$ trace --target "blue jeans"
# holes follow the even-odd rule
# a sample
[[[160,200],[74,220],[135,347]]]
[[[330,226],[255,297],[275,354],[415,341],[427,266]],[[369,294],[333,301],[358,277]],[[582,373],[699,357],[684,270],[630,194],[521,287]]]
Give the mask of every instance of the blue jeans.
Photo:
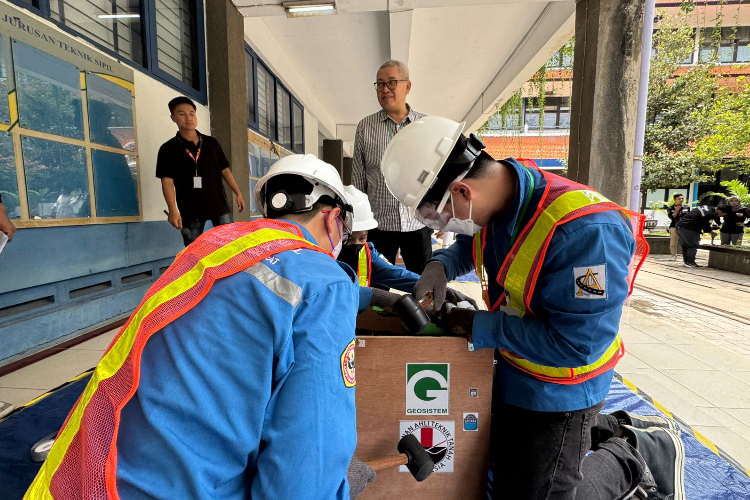
[[[204,231],[205,224],[208,220],[195,220],[191,221],[183,221],[183,227],[181,231],[184,243],[186,247],[198,238]],[[231,211],[216,218],[210,219],[214,227],[221,225],[233,223],[233,217]]]

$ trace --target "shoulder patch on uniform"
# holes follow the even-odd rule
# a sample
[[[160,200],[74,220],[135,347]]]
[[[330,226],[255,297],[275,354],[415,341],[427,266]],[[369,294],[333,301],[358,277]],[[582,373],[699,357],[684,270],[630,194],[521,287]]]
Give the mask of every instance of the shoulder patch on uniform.
[[[356,386],[355,371],[355,346],[356,340],[352,340],[344,350],[341,356],[340,361],[343,381],[346,387],[350,388]]]
[[[578,267],[573,268],[574,292],[575,299],[607,299],[606,286],[606,264],[592,266]]]

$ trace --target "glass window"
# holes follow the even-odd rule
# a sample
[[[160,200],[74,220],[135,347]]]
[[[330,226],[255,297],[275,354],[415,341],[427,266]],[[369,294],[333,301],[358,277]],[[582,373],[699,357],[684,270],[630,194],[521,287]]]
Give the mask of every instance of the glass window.
[[[723,27],[719,37],[712,27],[703,29],[699,58],[701,62],[715,61],[721,63],[744,62],[750,62],[750,53],[748,50],[748,44],[750,44],[750,27],[745,26],[743,27]]]
[[[14,219],[19,218],[21,214],[20,200],[18,191],[16,171],[13,141],[11,134],[0,132],[0,195],[2,198],[2,202],[6,209],[7,214],[9,218]]]
[[[250,178],[250,213],[259,213],[259,209],[256,203],[255,196],[255,190],[259,179],[254,179]]]
[[[570,124],[570,97],[546,97],[545,102],[545,110],[543,122],[543,128],[547,129],[568,128]],[[538,128],[539,124],[539,108],[535,101],[530,99],[525,99],[526,103],[525,121],[529,129]]]
[[[29,215],[32,219],[63,218],[81,218],[90,216],[89,187],[84,148],[78,146],[42,139],[23,136],[22,141],[22,151],[29,208]]]
[[[257,123],[254,94],[255,92],[255,83],[254,58],[247,52],[245,53],[246,71],[246,98],[248,113],[248,123]]]
[[[198,67],[197,27],[196,2],[192,0],[154,0],[156,4],[156,33],[157,59],[159,68],[180,81],[195,89],[199,88]]]
[[[94,74],[87,74],[87,98],[90,135],[91,141],[103,145],[135,151],[135,139],[133,125],[132,96],[129,90]]]
[[[97,43],[144,67],[143,60],[142,33],[140,0],[51,0],[49,4],[51,18],[71,28]]]
[[[293,124],[294,128],[293,133],[293,139],[294,143],[293,148],[295,152],[303,152],[304,146],[303,114],[303,110],[302,107],[295,103],[293,103]]]
[[[257,64],[257,84],[259,129],[260,133],[272,139],[275,139],[276,122],[274,100],[274,78],[262,65]]]
[[[291,105],[290,94],[280,86],[277,87],[277,119],[278,141],[285,149],[291,149],[292,145],[291,132]]]
[[[260,163],[261,169],[260,176],[264,175],[269,171],[271,163],[271,155],[270,151],[265,150],[261,149]]]
[[[9,125],[10,119],[9,115],[8,84],[7,80],[8,78],[7,69],[5,59],[4,45],[5,41],[4,37],[0,36],[0,121]]]
[[[139,213],[137,187],[137,172],[135,156],[124,155],[97,150],[92,150],[92,159],[94,174],[94,187],[96,206],[96,216],[101,217],[130,216],[137,216]]]
[[[13,41],[13,55],[16,78],[17,97],[20,123],[22,127],[57,135],[82,140],[84,136],[83,129],[80,78],[80,72],[76,67],[22,43]]]
[[[258,178],[262,176],[260,163],[261,159],[260,148],[256,145],[252,144],[248,144],[249,160],[249,175],[252,177],[256,177]]]

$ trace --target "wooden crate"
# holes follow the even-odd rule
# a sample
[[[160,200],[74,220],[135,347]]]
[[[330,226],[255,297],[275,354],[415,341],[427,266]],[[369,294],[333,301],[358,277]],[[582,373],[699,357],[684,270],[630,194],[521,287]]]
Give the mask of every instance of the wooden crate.
[[[457,337],[422,337],[406,336],[398,324],[368,312],[360,317],[356,352],[357,406],[358,458],[364,461],[397,453],[396,446],[401,436],[401,421],[434,422],[454,422],[452,458],[453,472],[435,472],[423,482],[417,483],[409,472],[401,472],[396,468],[378,472],[377,480],[368,486],[360,500],[404,500],[469,500],[485,498],[489,442],[493,365],[492,350],[468,351],[465,339]],[[406,363],[449,363],[448,415],[406,415],[407,376]],[[414,431],[418,438],[433,436],[436,449],[446,448],[444,459],[450,452],[450,443],[440,446],[445,428],[427,425],[434,430]],[[464,430],[465,413],[477,414],[477,431]],[[383,330],[385,324],[397,335],[369,334],[374,330]],[[476,389],[476,397],[470,397],[470,389]],[[442,460],[443,468],[449,462]]]

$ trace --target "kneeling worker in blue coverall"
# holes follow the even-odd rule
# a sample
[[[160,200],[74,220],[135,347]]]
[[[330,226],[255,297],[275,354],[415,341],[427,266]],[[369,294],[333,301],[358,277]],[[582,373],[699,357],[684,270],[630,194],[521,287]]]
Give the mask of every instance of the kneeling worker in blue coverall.
[[[374,217],[367,195],[353,186],[344,186],[347,199],[354,211],[352,233],[339,255],[338,260],[347,264],[356,272],[360,288],[360,312],[370,305],[386,308],[391,307],[400,295],[390,293],[377,287],[391,288],[412,294],[414,293],[414,287],[420,276],[415,273],[390,263],[376,250],[373,244],[367,241],[368,231],[375,228],[378,224]],[[473,299],[451,288],[446,288],[446,301],[455,304],[464,301],[470,302],[476,309],[476,304]]]
[[[481,139],[461,135],[464,125],[434,115],[415,121],[392,139],[380,164],[389,190],[430,228],[460,233],[455,243],[428,263],[415,288],[418,298],[431,292],[436,309],[442,307],[447,280],[475,269],[482,282],[489,312],[454,308],[447,312],[451,332],[466,335],[475,348],[495,348],[497,363],[494,383],[491,454],[493,459],[491,498],[519,500],[611,500],[629,498],[684,500],[684,449],[676,423],[661,416],[644,417],[622,412],[600,414],[613,376],[613,368],[625,351],[618,330],[623,304],[631,289],[635,273],[648,250],[642,235],[643,216],[626,211],[592,189],[511,159],[497,160],[486,153]]]
[[[99,363],[81,399],[77,402],[25,498],[119,498],[123,500],[161,498],[243,500],[275,499],[344,500],[355,497],[374,476],[372,469],[352,458],[356,447],[354,336],[360,290],[350,269],[335,260],[352,223],[351,211],[336,169],[312,156],[293,155],[279,160],[257,184],[256,201],[266,219],[219,226],[204,234],[186,248],[150,290]]]

